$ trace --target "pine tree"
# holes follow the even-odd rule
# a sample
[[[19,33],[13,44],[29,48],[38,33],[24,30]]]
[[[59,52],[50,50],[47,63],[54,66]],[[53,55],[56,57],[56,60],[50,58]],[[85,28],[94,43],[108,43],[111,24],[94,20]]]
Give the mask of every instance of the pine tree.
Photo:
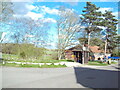
[[[88,43],[88,47],[90,43],[90,38],[91,34],[92,34],[101,30],[98,26],[102,25],[101,24],[101,22],[102,18],[100,18],[102,14],[99,10],[98,12],[99,8],[100,7],[96,7],[96,5],[91,3],[92,2],[87,2],[86,5],[86,7],[83,7],[87,10],[83,10],[84,15],[83,13],[81,19],[84,21],[82,22],[85,27],[87,27],[85,29],[86,35],[87,33]]]
[[[104,26],[107,34],[106,37],[107,44],[107,48],[111,54],[113,50],[117,45],[117,37],[116,39],[117,31],[117,23],[118,25],[117,21],[119,20],[115,19],[115,17],[116,16],[112,15],[112,11],[105,11],[104,15],[103,13],[104,20],[103,18],[102,26]]]

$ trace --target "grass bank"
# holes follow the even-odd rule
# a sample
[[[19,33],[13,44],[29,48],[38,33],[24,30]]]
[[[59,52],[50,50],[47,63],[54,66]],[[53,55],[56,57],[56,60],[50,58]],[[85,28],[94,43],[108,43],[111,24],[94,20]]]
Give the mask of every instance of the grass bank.
[[[44,58],[46,57],[40,58],[42,59],[29,58],[23,59],[18,56],[18,55],[4,54],[3,53],[2,57],[5,61],[18,62],[25,62],[38,63],[53,63],[66,62],[75,62],[72,60],[63,60],[65,59],[62,60],[58,60],[52,59],[48,57]]]

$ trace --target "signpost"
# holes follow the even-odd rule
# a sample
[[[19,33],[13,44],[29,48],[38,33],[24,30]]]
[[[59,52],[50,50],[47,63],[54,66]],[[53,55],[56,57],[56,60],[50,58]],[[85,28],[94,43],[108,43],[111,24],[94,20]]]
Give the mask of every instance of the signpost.
[[[0,44],[0,60],[2,59],[2,45]],[[3,32],[0,32],[0,43],[3,41],[2,40],[1,41],[2,37]]]

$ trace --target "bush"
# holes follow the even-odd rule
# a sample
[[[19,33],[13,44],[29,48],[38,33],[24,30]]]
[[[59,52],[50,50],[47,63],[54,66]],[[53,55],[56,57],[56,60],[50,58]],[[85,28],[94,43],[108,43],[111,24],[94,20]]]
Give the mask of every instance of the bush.
[[[53,54],[52,57],[53,60],[58,60],[58,55],[57,54]]]
[[[58,60],[58,52],[54,50],[52,51],[47,51],[46,55],[47,54],[49,56],[46,56],[50,58],[48,59],[57,60]]]
[[[23,60],[26,56],[25,52],[21,52],[20,55],[21,58],[22,56]]]

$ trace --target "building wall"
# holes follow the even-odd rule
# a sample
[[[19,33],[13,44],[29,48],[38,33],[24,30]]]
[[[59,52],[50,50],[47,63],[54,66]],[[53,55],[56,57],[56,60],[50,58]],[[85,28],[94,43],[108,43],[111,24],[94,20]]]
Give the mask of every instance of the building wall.
[[[65,52],[65,59],[68,60],[74,60],[74,57],[72,57],[73,53],[72,51],[67,51],[69,52]]]
[[[99,58],[103,59],[104,57],[104,53],[94,53],[95,59],[95,60],[99,60],[97,59]],[[111,54],[106,54],[106,58],[107,57],[111,56]]]
[[[66,52],[65,53],[65,59],[68,60],[72,60],[77,61],[77,59],[73,52],[72,51],[68,51]],[[84,63],[88,63],[89,57],[89,52],[85,51],[84,50],[84,54],[82,51],[82,64],[84,59]]]

